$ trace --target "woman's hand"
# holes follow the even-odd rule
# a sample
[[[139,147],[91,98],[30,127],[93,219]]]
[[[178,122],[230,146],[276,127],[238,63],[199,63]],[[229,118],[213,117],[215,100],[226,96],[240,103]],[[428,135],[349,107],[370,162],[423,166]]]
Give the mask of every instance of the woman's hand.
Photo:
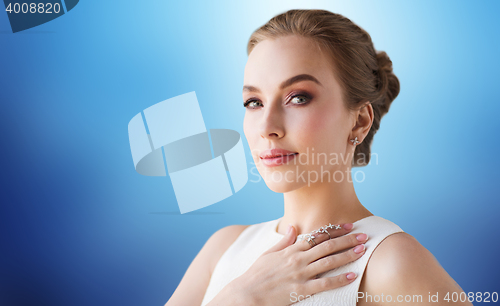
[[[292,296],[305,296],[347,285],[353,281],[357,276],[351,272],[332,277],[317,278],[318,275],[358,259],[365,253],[365,247],[361,244],[367,240],[366,234],[352,234],[346,235],[352,228],[353,224],[344,224],[341,229],[328,229],[331,238],[325,233],[314,234],[316,245],[311,241],[312,247],[305,239],[294,244],[296,237],[295,227],[290,226],[286,235],[275,246],[263,253],[245,273],[231,282],[223,289],[225,297],[232,301],[237,301],[241,305],[292,305]],[[216,297],[211,305],[223,305],[224,302]]]

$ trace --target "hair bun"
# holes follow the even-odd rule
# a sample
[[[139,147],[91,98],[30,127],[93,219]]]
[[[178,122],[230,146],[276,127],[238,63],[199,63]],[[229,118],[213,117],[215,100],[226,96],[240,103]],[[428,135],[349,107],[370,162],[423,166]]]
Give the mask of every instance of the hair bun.
[[[393,72],[392,62],[389,57],[385,51],[379,51],[376,56],[378,64],[378,82],[377,87],[381,95],[381,103],[379,104],[381,113],[383,115],[387,113],[393,100],[397,97],[400,91],[400,84],[398,79]]]

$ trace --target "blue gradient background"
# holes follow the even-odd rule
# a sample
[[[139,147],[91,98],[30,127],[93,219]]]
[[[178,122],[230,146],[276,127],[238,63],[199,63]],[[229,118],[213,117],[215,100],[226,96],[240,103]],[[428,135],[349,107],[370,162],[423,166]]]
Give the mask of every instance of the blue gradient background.
[[[393,61],[395,72],[401,82],[401,91],[375,137],[372,150],[379,155],[379,164],[365,167],[366,181],[355,185],[360,200],[373,213],[395,222],[432,252],[441,264],[466,292],[500,292],[499,238],[498,153],[499,110],[500,1],[442,1],[279,1],[268,3],[261,1],[209,1],[189,2],[155,1],[82,1],[68,14],[30,30],[12,34],[6,12],[0,12],[1,192],[0,305],[163,305],[170,297],[193,259],[206,241],[217,230],[230,224],[252,224],[278,218],[283,214],[283,195],[270,191],[263,181],[247,184],[242,191],[223,201],[192,213],[180,216],[169,177],[145,177],[135,172],[128,142],[127,124],[134,115],[155,103],[195,90],[208,128],[228,128],[243,133],[244,110],[241,95],[247,40],[252,32],[276,14],[295,8],[320,8],[343,14],[371,33],[376,49],[386,51]],[[251,158],[246,140],[244,144],[250,168]]]

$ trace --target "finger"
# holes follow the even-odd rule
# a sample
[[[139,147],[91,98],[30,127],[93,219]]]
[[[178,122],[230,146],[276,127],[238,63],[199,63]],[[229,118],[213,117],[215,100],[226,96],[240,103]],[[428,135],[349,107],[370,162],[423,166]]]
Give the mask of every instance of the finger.
[[[294,247],[296,251],[306,251],[310,249],[319,243],[320,242],[317,242],[319,238],[319,234],[312,234],[310,235],[305,237],[301,239],[297,238],[297,242],[294,244],[293,249]]]
[[[366,248],[364,244],[361,244],[346,251],[332,255],[324,257],[318,260],[311,263],[306,267],[306,271],[307,275],[311,277],[334,269],[341,266],[354,261],[358,259],[365,254]]]
[[[304,290],[308,296],[310,295],[344,286],[350,283],[356,279],[357,275],[353,272],[344,273],[333,277],[327,277],[315,279],[307,281],[304,285]]]
[[[344,224],[334,225],[333,228],[328,228],[328,231],[331,237],[332,238],[339,237],[344,235],[350,232],[353,228],[353,223],[346,223]]]
[[[279,251],[289,246],[294,244],[296,239],[296,232],[295,228],[291,225],[289,225],[289,226],[286,233],[282,239],[276,244],[272,247],[263,253],[264,254]]]
[[[315,241],[317,245],[327,240],[342,236],[346,234],[351,231],[353,227],[353,223],[346,223],[348,224],[344,224],[334,225],[330,224],[326,226],[321,227],[319,230],[315,231],[316,237],[314,240]]]
[[[320,228],[319,232],[315,233],[312,241],[307,242],[307,238],[303,241],[297,244],[298,250],[303,251],[309,250],[313,247],[318,245],[323,242],[334,238],[342,236],[346,234],[351,231],[353,227],[353,223],[345,223],[347,224],[334,225],[328,224],[330,225]],[[327,230],[328,234],[324,232]]]
[[[312,262],[324,257],[331,255],[356,246],[367,241],[369,237],[363,233],[355,233],[347,235],[341,237],[333,238],[318,245],[312,249],[308,250],[304,253],[305,258],[308,262]]]

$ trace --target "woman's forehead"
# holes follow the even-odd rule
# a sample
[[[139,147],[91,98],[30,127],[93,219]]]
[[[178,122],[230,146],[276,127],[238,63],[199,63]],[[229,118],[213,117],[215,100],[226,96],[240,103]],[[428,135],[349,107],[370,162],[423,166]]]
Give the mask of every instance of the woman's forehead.
[[[312,75],[322,83],[328,84],[333,78],[332,69],[326,56],[311,39],[295,36],[288,36],[277,39],[267,40],[267,39],[257,44],[252,51],[245,67],[244,84],[258,87],[267,85],[274,87],[291,77],[302,74]]]

